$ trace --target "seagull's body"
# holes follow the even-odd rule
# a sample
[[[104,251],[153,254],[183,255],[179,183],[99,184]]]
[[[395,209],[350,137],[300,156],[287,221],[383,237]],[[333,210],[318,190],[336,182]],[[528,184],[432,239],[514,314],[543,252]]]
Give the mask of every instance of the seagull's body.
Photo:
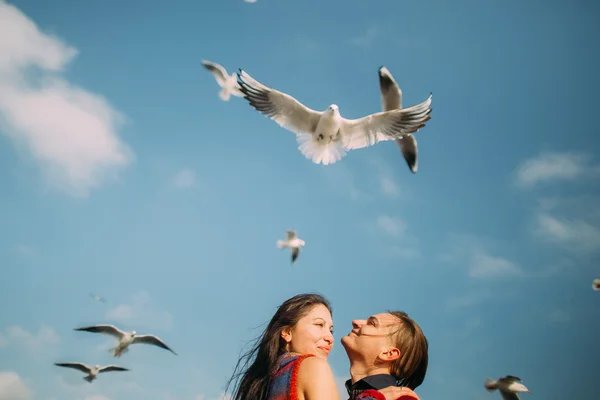
[[[153,335],[138,335],[136,331],[126,332],[119,329],[113,325],[106,325],[99,325],[77,328],[74,330],[78,331],[85,331],[95,333],[101,333],[110,335],[114,337],[119,341],[115,348],[110,349],[114,357],[121,357],[122,354],[128,351],[128,347],[132,344],[136,344],[141,343],[154,345],[170,351],[174,354],[178,355],[159,338]]]
[[[488,391],[499,390],[501,395],[504,400],[519,400],[517,393],[520,392],[526,392],[530,393],[529,389],[521,383],[521,379],[517,377],[508,375],[495,381],[494,379],[486,378],[484,386]]]
[[[600,291],[600,279],[594,279],[593,282],[593,290],[598,291]]]
[[[113,371],[129,371],[129,369],[117,366],[111,365],[102,367],[98,365],[91,367],[83,363],[55,363],[56,366],[71,368],[76,369],[87,374],[83,379],[84,379],[90,383],[95,379],[99,373]]]
[[[286,240],[277,240],[277,248],[283,248],[287,247],[290,248],[291,254],[291,261],[293,265],[299,256],[300,248],[305,245],[304,240],[298,238],[296,232],[292,230],[286,230]]]
[[[316,111],[307,107],[290,95],[268,87],[254,79],[241,69],[238,73],[238,81],[242,92],[252,107],[268,117],[284,128],[296,134],[300,152],[314,163],[328,165],[339,161],[348,151],[367,147],[382,141],[400,138],[423,127],[430,118],[431,93],[427,100],[414,106],[400,110],[392,110],[368,115],[362,118],[351,120],[341,116],[337,105],[333,104],[323,111]]]
[[[90,295],[94,300],[99,301],[105,303],[106,301],[106,299],[99,295],[91,293]]]
[[[383,111],[402,109],[402,91],[392,75],[386,67],[382,66],[378,71],[381,95],[382,107]],[[409,134],[395,140],[408,166],[412,173],[416,173],[418,168],[418,152],[417,141],[413,134]]]
[[[205,68],[212,73],[220,87],[221,87],[221,91],[219,93],[219,97],[224,101],[229,101],[231,95],[239,97],[244,97],[240,90],[236,77],[236,74],[229,75],[224,67],[216,63],[207,60],[203,60],[202,63]]]

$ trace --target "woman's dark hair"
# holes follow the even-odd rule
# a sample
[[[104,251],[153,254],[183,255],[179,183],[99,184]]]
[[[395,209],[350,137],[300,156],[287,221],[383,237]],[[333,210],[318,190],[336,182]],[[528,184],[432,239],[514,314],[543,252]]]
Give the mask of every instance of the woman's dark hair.
[[[312,308],[320,304],[325,306],[332,313],[331,305],[326,298],[318,294],[308,293],[294,296],[281,304],[261,335],[255,339],[250,350],[244,353],[238,360],[233,374],[226,384],[225,393],[227,393],[230,386],[234,384],[234,389],[231,400],[264,400],[267,395],[271,377],[277,367],[277,363],[279,356],[286,352],[286,343],[281,336],[283,328],[293,328],[303,316],[310,312]]]

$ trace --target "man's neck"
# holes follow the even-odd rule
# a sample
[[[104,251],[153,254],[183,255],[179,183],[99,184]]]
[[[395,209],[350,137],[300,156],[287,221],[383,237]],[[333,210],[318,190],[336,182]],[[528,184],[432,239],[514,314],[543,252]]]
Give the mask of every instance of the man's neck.
[[[387,367],[378,367],[374,366],[362,365],[354,363],[350,367],[351,382],[353,384],[362,379],[366,377],[381,374],[389,374],[389,371]]]

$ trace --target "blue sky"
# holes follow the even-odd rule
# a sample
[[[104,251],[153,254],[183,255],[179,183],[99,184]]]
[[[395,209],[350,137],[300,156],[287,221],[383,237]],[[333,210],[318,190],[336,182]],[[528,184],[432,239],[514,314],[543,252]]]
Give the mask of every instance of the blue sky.
[[[0,400],[201,400],[217,399],[244,343],[256,336],[283,300],[298,293],[317,290],[333,302],[336,344],[329,359],[340,384],[348,377],[348,361],[338,339],[352,328],[349,321],[392,308],[406,311],[419,322],[431,343],[428,376],[418,391],[421,398],[499,399],[482,387],[485,377],[519,375],[534,393],[521,398],[596,398],[600,294],[591,289],[592,280],[600,275],[600,144],[593,118],[599,106],[598,6],[591,2],[506,0],[485,6],[479,1],[274,1],[158,2],[0,1],[0,382]],[[433,91],[432,120],[419,133],[419,172],[411,174],[393,141],[354,151],[333,166],[316,165],[303,157],[292,134],[253,110],[244,99],[219,100],[217,82],[199,63],[204,58],[222,64],[230,73],[238,68],[320,111],[335,102],[344,117],[355,118],[381,110],[377,70],[385,64],[403,89],[405,107],[421,102]],[[179,355],[151,347],[137,346],[119,360],[109,356],[110,337],[72,331],[77,325],[113,322],[123,329],[160,335]],[[52,366],[60,361],[123,365],[132,372],[104,374],[90,386],[78,372]],[[287,228],[296,229],[307,245],[292,268],[287,253],[274,247]],[[107,297],[107,304],[92,301],[90,291]]]

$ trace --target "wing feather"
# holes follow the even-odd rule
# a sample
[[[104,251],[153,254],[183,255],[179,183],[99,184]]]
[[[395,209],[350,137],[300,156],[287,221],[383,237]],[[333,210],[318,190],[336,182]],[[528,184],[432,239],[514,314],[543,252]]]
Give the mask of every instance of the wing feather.
[[[140,343],[154,345],[170,351],[174,354],[178,354],[176,353],[159,338],[153,335],[139,335],[134,337],[133,343]]]
[[[90,367],[83,363],[54,363],[54,365],[62,367],[70,368],[78,370],[85,373],[89,373],[92,369]]]
[[[207,60],[202,60],[202,63],[205,68],[212,73],[220,86],[224,86],[229,76],[225,68],[218,64]]]
[[[321,115],[321,112],[316,111],[307,107],[292,96],[269,87],[257,81],[244,71],[240,69],[238,73],[238,82],[245,99],[249,102],[251,106],[274,121],[282,127],[298,135],[303,134],[311,134],[315,131]]]
[[[342,140],[346,150],[350,150],[357,149],[373,145],[384,139],[389,140],[402,137],[415,132],[426,125],[426,122],[431,119],[430,114],[432,110],[430,107],[432,95],[431,93],[427,100],[419,104],[405,109],[385,111],[369,115],[359,119],[351,120],[343,119],[342,125],[340,129]]]

